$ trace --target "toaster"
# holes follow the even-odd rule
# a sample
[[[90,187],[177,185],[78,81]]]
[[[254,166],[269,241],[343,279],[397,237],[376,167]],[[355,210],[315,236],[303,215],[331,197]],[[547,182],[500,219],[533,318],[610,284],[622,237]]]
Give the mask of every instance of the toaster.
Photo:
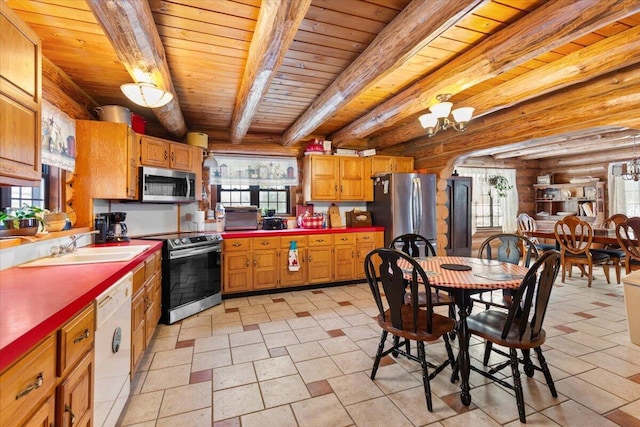
[[[263,230],[276,230],[287,229],[287,222],[284,218],[278,217],[263,217],[262,222],[263,220]]]

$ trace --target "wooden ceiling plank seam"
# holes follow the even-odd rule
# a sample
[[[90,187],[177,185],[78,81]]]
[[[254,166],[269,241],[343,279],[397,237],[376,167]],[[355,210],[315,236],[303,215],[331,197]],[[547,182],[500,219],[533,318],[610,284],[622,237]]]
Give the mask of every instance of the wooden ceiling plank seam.
[[[576,3],[559,0],[548,2],[500,32],[493,35],[472,49],[457,57],[446,66],[427,76],[398,95],[386,101],[372,111],[330,136],[336,147],[351,139],[364,137],[376,130],[389,126],[399,120],[423,110],[437,102],[436,95],[443,93],[457,93],[462,90],[536,57],[541,53],[563,45],[570,41],[607,23],[636,12],[640,6],[640,2],[628,1],[618,2],[593,0]],[[543,27],[536,25],[537,22],[547,22]],[[514,56],[514,48],[519,53]]]
[[[169,132],[181,139],[186,133],[187,129],[173,84],[168,66],[165,60],[166,55],[150,9],[147,2],[119,3],[104,2],[100,0],[87,0],[88,4],[114,48],[118,57],[127,69],[133,79],[137,79],[136,74],[137,70],[149,72],[153,83],[159,87],[174,94],[173,99],[166,105],[152,110],[159,121]]]
[[[617,68],[630,65],[640,61],[640,27],[633,27],[627,31],[601,41],[554,62],[509,80],[493,89],[483,91],[478,95],[466,99],[464,104],[476,107],[474,120],[503,108],[507,108],[517,103],[555,91],[576,83],[585,81],[608,73]],[[417,137],[424,131],[414,124],[402,131],[392,131],[372,142],[372,147],[384,147],[395,144],[399,135],[403,138]]]
[[[377,79],[383,77],[398,67],[414,54],[480,3],[452,1],[440,3],[431,8],[425,8],[423,3],[418,0],[414,0],[397,15],[374,40],[361,55],[357,57],[331,85],[303,114],[283,135],[284,144],[289,145],[302,139],[316,128],[325,119],[372,84]]]
[[[169,17],[161,14],[154,16],[156,25],[162,25],[166,27],[171,27],[179,30],[185,28],[198,33],[207,34],[214,36],[225,37],[244,42],[250,42],[253,33],[252,30],[244,28],[236,28],[228,26],[177,17]]]
[[[251,44],[245,69],[233,112],[230,133],[231,144],[239,144],[248,131],[253,120],[260,102],[268,90],[274,74],[282,62],[286,53],[298,30],[311,3],[311,0],[266,0],[261,7],[253,39]]]
[[[377,5],[370,2],[342,1],[328,0],[313,0],[314,6],[338,12],[344,14],[366,18],[372,20],[378,20],[381,22],[387,23],[394,19],[397,15],[409,2],[408,0],[400,0],[396,6],[392,7],[385,5]]]
[[[150,9],[155,19],[163,22],[174,20],[185,20],[202,23],[210,25],[217,25],[232,28],[241,28],[253,33],[256,20],[252,18],[248,18],[221,11],[199,7],[208,3],[206,2],[200,2],[198,7],[183,5],[178,5],[169,1],[154,1],[149,4],[160,4],[159,8]],[[227,2],[211,2],[218,7],[224,7]]]
[[[256,0],[252,2],[243,3],[238,1],[227,1],[205,2],[201,0],[181,0],[179,5],[176,2],[164,0],[148,0],[150,5],[151,10],[155,13],[176,14],[180,13],[181,8],[190,8],[182,12],[182,15],[189,16],[188,12],[194,12],[196,15],[198,10],[209,11],[256,21],[259,13],[260,1]],[[215,10],[206,6],[215,6]]]

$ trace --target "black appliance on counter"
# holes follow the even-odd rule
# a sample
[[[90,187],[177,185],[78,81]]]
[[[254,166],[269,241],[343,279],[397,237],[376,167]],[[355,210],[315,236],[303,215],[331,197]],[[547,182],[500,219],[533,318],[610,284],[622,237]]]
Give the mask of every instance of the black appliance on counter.
[[[280,217],[263,217],[262,222],[262,228],[265,230],[276,230],[287,229],[287,219]]]
[[[124,222],[126,218],[126,212],[112,212],[110,213],[102,213],[96,214],[94,221],[94,229],[98,231],[95,237],[95,243],[125,242],[131,240],[127,235],[127,227]]]
[[[142,237],[142,239],[163,240],[162,259],[162,321],[167,324],[171,324],[221,303],[222,277],[222,236],[218,234],[188,233],[171,234]]]

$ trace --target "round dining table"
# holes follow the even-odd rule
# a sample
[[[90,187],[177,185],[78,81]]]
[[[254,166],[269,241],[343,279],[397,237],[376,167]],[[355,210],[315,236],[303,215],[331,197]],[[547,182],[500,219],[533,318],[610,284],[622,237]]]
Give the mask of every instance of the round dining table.
[[[426,272],[429,282],[432,287],[446,291],[453,295],[459,314],[457,328],[459,343],[459,350],[457,363],[460,375],[461,401],[467,407],[471,402],[469,379],[470,370],[469,339],[466,318],[472,308],[471,295],[483,291],[490,291],[504,289],[517,289],[528,271],[528,267],[499,261],[468,257],[435,256],[414,258]],[[410,266],[406,261],[400,260],[398,264],[402,270],[407,269],[405,277],[411,280]],[[456,378],[452,375],[452,381]]]

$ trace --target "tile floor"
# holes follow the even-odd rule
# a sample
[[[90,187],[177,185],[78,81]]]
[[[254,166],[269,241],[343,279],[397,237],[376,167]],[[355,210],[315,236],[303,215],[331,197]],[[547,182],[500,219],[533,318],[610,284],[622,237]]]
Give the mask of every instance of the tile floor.
[[[459,397],[459,383],[451,384],[448,380],[450,369],[446,369],[431,382],[434,412],[427,411],[418,363],[386,357],[373,382],[369,377],[380,333],[373,317],[377,312],[366,284],[344,286],[223,300],[222,304],[174,325],[159,325],[140,369],[135,376],[131,395],[120,421],[121,426],[416,426],[519,425],[516,403],[511,392],[475,373],[471,377],[472,406],[462,407]],[[545,324],[548,338],[543,350],[560,395],[552,397],[539,371],[531,378],[523,377],[528,425],[599,426],[640,426],[640,347],[632,344],[628,335],[622,285],[607,285],[599,271],[591,289],[587,288],[585,279],[574,278],[555,285]],[[484,345],[472,338],[471,347],[472,362],[480,365]],[[427,346],[427,354],[439,360],[445,356],[444,346],[441,341]]]

